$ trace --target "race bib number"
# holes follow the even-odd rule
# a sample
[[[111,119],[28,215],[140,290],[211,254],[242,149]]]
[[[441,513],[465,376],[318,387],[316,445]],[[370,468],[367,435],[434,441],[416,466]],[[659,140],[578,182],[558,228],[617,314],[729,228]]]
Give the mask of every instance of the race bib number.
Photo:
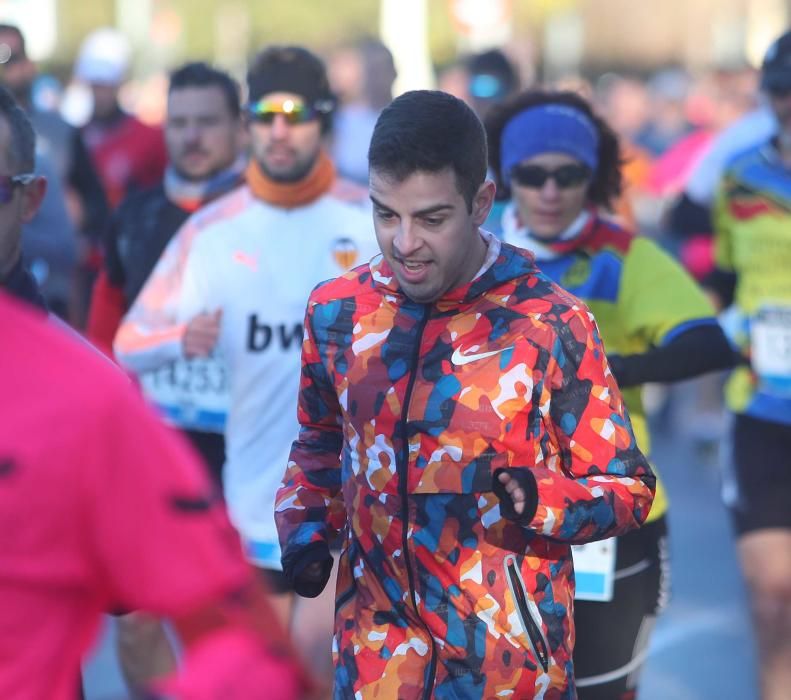
[[[752,318],[750,327],[751,339],[751,363],[753,370],[758,377],[763,389],[770,393],[791,398],[791,308],[783,307],[764,307]]]
[[[575,599],[604,602],[612,600],[615,571],[616,549],[616,538],[612,538],[604,540],[572,547],[576,584]]]
[[[180,359],[151,372],[140,375],[141,384],[145,395],[164,415],[168,421],[182,428],[201,430],[220,433],[224,431],[230,401],[226,368],[223,362],[213,356],[208,358]]]

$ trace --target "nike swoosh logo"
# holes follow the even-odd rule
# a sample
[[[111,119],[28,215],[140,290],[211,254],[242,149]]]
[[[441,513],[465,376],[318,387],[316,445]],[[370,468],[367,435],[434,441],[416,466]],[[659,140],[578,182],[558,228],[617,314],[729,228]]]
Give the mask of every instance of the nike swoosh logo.
[[[512,349],[514,346],[500,349],[481,353],[463,353],[460,347],[455,349],[451,358],[451,362],[455,365],[462,366],[472,362],[490,357]]]

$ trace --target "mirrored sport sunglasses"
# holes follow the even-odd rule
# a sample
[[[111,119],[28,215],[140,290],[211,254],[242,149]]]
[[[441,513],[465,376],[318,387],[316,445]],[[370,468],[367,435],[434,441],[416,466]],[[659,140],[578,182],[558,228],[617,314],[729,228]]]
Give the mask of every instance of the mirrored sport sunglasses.
[[[37,176],[33,173],[26,173],[15,175],[0,175],[0,204],[7,204],[13,197],[14,188],[18,186],[24,186],[29,184],[35,180]]]
[[[580,164],[568,164],[552,170],[538,165],[520,164],[513,167],[511,174],[512,181],[523,187],[537,189],[542,188],[549,179],[553,180],[559,189],[565,189],[579,186],[587,182],[591,176],[591,171],[587,166]]]
[[[292,125],[306,123],[312,121],[330,113],[334,106],[331,100],[320,100],[311,105],[292,100],[279,101],[263,100],[248,104],[247,111],[252,120],[266,124],[272,124],[278,113],[283,115],[287,123]]]

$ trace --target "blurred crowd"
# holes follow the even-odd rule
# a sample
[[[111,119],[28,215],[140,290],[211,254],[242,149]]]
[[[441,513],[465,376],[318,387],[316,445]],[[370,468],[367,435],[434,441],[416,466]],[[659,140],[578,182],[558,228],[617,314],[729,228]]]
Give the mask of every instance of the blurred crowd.
[[[39,70],[25,53],[24,37],[15,27],[0,27],[0,44],[6,47],[0,80],[30,112],[39,135],[38,169],[51,177],[44,207],[25,228],[25,257],[51,308],[80,331],[86,328],[92,286],[102,263],[101,239],[113,212],[125,196],[161,181],[167,161],[162,126],[166,118],[167,79],[161,74],[139,81],[131,73],[132,47],[121,33],[108,28],[98,30],[85,40],[74,63],[73,80],[66,85]],[[544,87],[574,91],[587,98],[620,136],[626,189],[614,207],[622,223],[654,239],[670,250],[699,281],[713,270],[709,213],[717,181],[726,158],[713,146],[716,135],[747,118],[730,148],[734,153],[770,131],[773,121],[761,103],[758,70],[745,65],[692,73],[680,66],[663,67],[650,74],[607,73],[596,76],[568,76]],[[339,103],[328,139],[337,171],[351,184],[368,185],[367,147],[379,112],[390,102],[397,71],[389,51],[379,40],[368,38],[340,46],[326,55],[329,79]],[[520,66],[499,48],[462,57],[452,64],[436,67],[437,88],[467,101],[483,120],[491,107],[531,85],[522,80]],[[704,449],[722,437],[723,420],[718,379],[705,379],[702,386],[676,390],[688,394],[668,416],[667,389],[648,387],[649,405],[680,430],[690,432]],[[44,234],[55,220],[57,235]]]
[[[167,161],[161,129],[166,116],[167,81],[161,74],[138,81],[130,73],[132,50],[124,36],[111,29],[101,29],[85,40],[74,65],[73,80],[67,85],[39,71],[25,53],[24,39],[15,27],[3,27],[0,34],[7,57],[2,63],[2,82],[31,112],[41,140],[38,153],[42,172],[52,172],[48,209],[66,208],[61,242],[46,251],[38,250],[34,222],[26,236],[28,261],[54,308],[77,327],[84,328],[91,268],[97,266],[96,244],[111,212],[126,195],[160,181]],[[709,232],[704,210],[711,204],[718,166],[706,160],[717,134],[751,114],[759,128],[753,135],[758,141],[772,122],[762,109],[757,70],[746,65],[692,73],[680,66],[663,67],[651,74],[607,73],[596,76],[568,76],[543,87],[576,91],[590,101],[621,138],[627,188],[616,210],[625,223],[658,240],[677,255],[699,280],[711,269],[710,252],[703,237]],[[365,39],[338,47],[326,56],[330,81],[339,102],[329,143],[339,174],[356,184],[367,185],[367,146],[379,111],[390,102],[397,71],[389,51],[379,40]],[[436,67],[436,87],[468,102],[483,120],[491,107],[521,90],[536,86],[521,80],[519,66],[503,51],[495,49],[459,58],[454,64]],[[39,219],[52,214],[44,210]]]

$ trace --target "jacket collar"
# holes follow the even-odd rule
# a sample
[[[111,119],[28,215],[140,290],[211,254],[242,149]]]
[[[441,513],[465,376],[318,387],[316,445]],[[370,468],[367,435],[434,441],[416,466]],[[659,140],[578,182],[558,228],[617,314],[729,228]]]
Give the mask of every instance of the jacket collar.
[[[468,303],[507,282],[528,275],[538,273],[533,254],[529,251],[496,240],[493,235],[485,232],[491,247],[493,238],[499,247],[499,252],[495,260],[478,276],[466,284],[451,290],[432,304],[440,310],[445,310]],[[394,295],[404,300],[409,299],[401,288],[392,270],[382,255],[378,255],[370,264],[373,284],[380,293]]]

